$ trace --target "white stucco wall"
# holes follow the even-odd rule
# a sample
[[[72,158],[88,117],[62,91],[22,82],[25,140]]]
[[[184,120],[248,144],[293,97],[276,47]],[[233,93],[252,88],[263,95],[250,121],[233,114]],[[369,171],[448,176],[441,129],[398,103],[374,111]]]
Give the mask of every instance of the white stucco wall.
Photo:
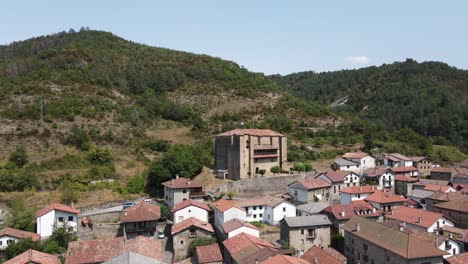
[[[379,177],[379,187],[384,188],[388,188],[387,185],[384,185],[384,180],[382,179],[386,178],[387,180],[389,179],[391,180],[387,183],[385,184],[390,184],[393,190],[395,183],[395,175],[393,173],[389,172],[385,172],[384,174]]]
[[[287,202],[283,202],[273,208],[273,222],[270,224],[274,225],[278,224],[284,217],[295,217],[296,215],[296,208],[294,205]]]
[[[308,194],[307,190],[299,183],[298,182],[291,184],[288,189],[288,194],[292,197],[297,201],[303,203],[307,203],[308,201]]]
[[[237,208],[233,207],[225,211],[223,215],[223,223],[231,220],[235,218],[236,218],[243,221],[247,221],[246,218],[246,212]]]
[[[450,239],[445,242],[441,243],[439,247],[438,248],[443,251],[445,251],[449,254],[442,256],[445,258],[447,258],[457,254],[460,254],[460,245],[455,241],[451,239]]]
[[[0,250],[3,250],[7,248],[8,246],[8,240],[12,240],[14,244],[15,243],[19,240],[19,239],[15,237],[7,236],[9,235],[5,235],[1,237],[0,238]]]
[[[182,221],[191,217],[193,217],[201,221],[208,222],[208,213],[209,212],[204,209],[194,206],[190,206],[186,207],[175,212],[174,215],[173,219],[174,223],[178,223]]]
[[[228,238],[234,237],[236,235],[242,233],[246,233],[253,236],[258,237],[259,237],[259,230],[258,230],[243,226],[228,233]]]
[[[57,223],[58,228],[64,224],[68,227],[72,229],[71,232],[77,232],[77,215],[72,213],[65,212],[56,210],[53,210],[40,217],[36,217],[37,228],[37,232],[41,237],[41,239],[51,236],[53,232],[54,223]],[[68,221],[69,216],[73,217],[73,221]],[[59,217],[63,217],[63,222],[59,222]]]

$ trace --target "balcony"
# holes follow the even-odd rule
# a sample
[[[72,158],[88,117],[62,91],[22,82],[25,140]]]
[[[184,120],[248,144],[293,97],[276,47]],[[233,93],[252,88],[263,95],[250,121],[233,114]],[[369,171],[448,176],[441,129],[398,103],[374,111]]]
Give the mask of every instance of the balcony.
[[[199,191],[197,192],[190,192],[189,196],[190,198],[195,197],[203,197],[205,196],[205,192],[203,191]]]

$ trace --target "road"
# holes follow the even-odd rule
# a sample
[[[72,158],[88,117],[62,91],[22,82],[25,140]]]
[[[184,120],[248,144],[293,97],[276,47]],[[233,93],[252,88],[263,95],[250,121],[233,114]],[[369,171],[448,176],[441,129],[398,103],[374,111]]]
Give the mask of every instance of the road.
[[[123,210],[123,206],[121,205],[117,206],[103,209],[97,209],[93,210],[85,211],[80,214],[80,217],[83,217],[97,215],[111,213],[122,212]]]

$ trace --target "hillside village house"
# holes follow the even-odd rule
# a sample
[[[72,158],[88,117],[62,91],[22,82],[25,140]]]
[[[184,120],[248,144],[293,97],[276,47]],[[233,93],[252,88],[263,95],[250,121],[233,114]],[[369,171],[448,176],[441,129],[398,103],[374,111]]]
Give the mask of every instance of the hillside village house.
[[[318,175],[315,179],[321,179],[329,183],[331,186],[330,192],[332,200],[340,200],[340,190],[346,187],[353,186],[360,186],[360,176],[355,173],[351,171],[328,171]]]
[[[224,232],[223,240],[233,237],[240,233],[244,233],[257,237],[259,237],[259,229],[251,224],[249,222],[240,220],[235,218],[235,219],[230,220],[222,224],[222,228]]]
[[[223,258],[219,245],[215,243],[215,244],[203,246],[197,246],[195,251],[195,259],[194,263],[201,264],[222,264],[223,262]]]
[[[21,239],[26,239],[28,238],[32,240],[30,241],[39,241],[40,239],[40,235],[35,233],[25,231],[8,227],[6,227],[0,230],[0,250],[4,250],[5,249],[11,244],[15,243]]]
[[[456,227],[463,228],[468,228],[468,194],[448,193],[445,194],[457,194],[459,195],[450,196],[449,201],[433,204],[431,210],[434,212],[440,213],[449,218],[453,221]]]
[[[441,227],[446,225],[449,226],[454,226],[453,222],[451,221],[441,214],[408,207],[404,206],[397,206],[393,208],[392,213],[385,215],[390,219],[397,220],[404,223],[408,227],[431,233],[437,230]]]
[[[412,166],[417,168],[421,176],[426,176],[430,175],[431,167],[432,169],[432,164],[431,160],[427,157],[423,157],[413,156],[415,157],[410,157],[413,163]]]
[[[410,158],[405,156],[398,153],[389,153],[384,156],[384,165],[390,167],[408,167],[413,166],[413,160]]]
[[[450,182],[449,181],[435,180],[429,179],[419,178],[419,181],[413,184],[414,189],[424,190],[427,184],[428,185],[435,186],[433,185],[440,186],[449,186]]]
[[[440,250],[433,246],[428,244],[414,236],[402,231],[396,230],[382,223],[376,222],[360,217],[352,217],[343,227],[345,233],[344,237],[345,243],[345,254],[352,263],[362,262],[363,263],[420,263],[443,264],[443,257],[447,252]]]
[[[418,178],[419,176],[418,170],[414,167],[412,166],[408,166],[410,167],[393,167],[389,169],[395,176],[404,176],[409,177]]]
[[[306,204],[301,204],[296,206],[296,216],[307,216],[321,213],[323,210],[329,206],[329,203],[323,202],[310,202]]]
[[[348,263],[346,257],[339,252],[334,249],[330,247],[326,248],[323,248],[323,249],[319,247],[314,245],[300,257],[312,264],[316,263],[335,264],[344,264]]]
[[[375,168],[375,159],[368,154],[364,152],[350,152],[343,155],[332,164],[332,170],[339,170],[352,171],[361,175],[364,171],[370,168]]]
[[[238,264],[261,263],[262,261],[270,259],[276,255],[280,254],[280,249],[279,249],[271,243],[257,237],[245,233],[241,233],[224,241],[223,242],[223,248],[224,264]]]
[[[373,185],[367,185],[363,186],[359,186],[349,187],[345,188],[340,191],[340,204],[349,204],[355,201],[363,200],[377,190],[377,187]]]
[[[234,200],[236,204],[245,210],[246,214],[246,221],[250,222],[255,221],[272,225],[276,225],[281,220],[285,217],[291,217],[296,215],[296,209],[295,205],[287,201],[282,198],[270,196],[259,197],[251,198],[243,200]]]
[[[331,166],[332,169],[337,171],[339,170],[346,171],[359,172],[361,171],[360,164],[357,162],[341,158],[339,158],[335,160]]]
[[[406,196],[409,193],[414,189],[414,184],[418,182],[420,178],[416,177],[412,177],[397,175],[399,176],[395,176],[395,183],[394,190],[395,194],[402,195]]]
[[[193,217],[201,221],[208,222],[208,215],[211,210],[206,204],[190,199],[188,199],[177,204],[173,207],[171,211],[173,220],[174,223],[178,223],[188,218]]]
[[[269,171],[273,167],[278,166],[283,170],[284,165],[287,161],[287,138],[283,135],[268,129],[235,129],[217,135],[214,140],[214,163],[216,172],[219,177],[237,180],[256,177],[264,170],[266,177],[273,174]]]
[[[288,217],[283,219],[280,223],[280,240],[289,242],[289,247],[296,249],[296,256],[301,256],[309,249],[313,246],[325,247],[329,247],[331,243],[331,223],[327,216],[318,214],[316,215],[297,217]]]
[[[348,220],[355,216],[359,216],[367,218],[374,221],[380,220],[382,215],[380,211],[372,207],[369,203],[361,201],[348,204],[336,205],[331,205],[322,211],[326,214],[332,223],[332,228],[333,234],[340,233],[338,234],[344,235],[343,226]]]
[[[376,177],[377,181],[378,179],[378,184],[381,189],[389,189],[393,190],[395,186],[395,174],[390,170],[386,170],[384,173]]]
[[[61,262],[57,256],[52,255],[37,251],[32,249],[28,249],[22,253],[2,263],[5,264],[61,264]]]
[[[389,191],[385,191],[377,190],[374,193],[365,198],[365,201],[369,202],[372,206],[373,207],[379,210],[384,214],[392,211],[393,207],[400,205],[402,205],[408,200],[405,198],[394,194]]]
[[[39,234],[42,239],[50,236],[53,232],[54,226],[61,227],[66,226],[69,232],[77,232],[77,220],[80,210],[73,208],[69,206],[60,204],[53,203],[41,209],[36,212],[36,218],[37,234]]]
[[[174,260],[186,259],[188,251],[188,247],[193,240],[197,238],[203,237],[207,238],[212,237],[215,233],[211,224],[204,222],[192,217],[173,225],[171,229],[174,256]]]
[[[321,179],[307,179],[305,180],[300,180],[292,183],[288,185],[288,194],[293,198],[294,202],[298,203],[321,202],[328,202],[330,197],[330,191],[331,185],[327,182]]]
[[[454,172],[454,170],[453,168],[441,167],[433,167],[430,172],[430,179],[435,180],[439,180],[450,181],[452,180],[452,176]]]
[[[442,226],[439,230],[439,233],[447,237],[451,237],[452,238],[460,244],[460,251],[463,252],[468,252],[468,229],[463,229],[455,227],[446,226]]]
[[[418,207],[424,209],[422,210],[427,210],[426,202],[426,198],[431,196],[434,192],[432,191],[423,190],[419,189],[414,189],[414,190],[409,193],[408,192],[407,198],[414,201],[418,204]]]
[[[176,178],[165,182],[161,184],[164,186],[164,200],[166,204],[171,209],[174,205],[186,200],[191,199],[202,202],[205,194],[203,191],[203,185],[199,183],[190,180],[176,175]]]
[[[219,233],[223,234],[224,232],[222,227],[223,223],[227,222],[233,219],[238,219],[242,221],[246,221],[246,210],[241,207],[237,205],[234,201],[221,198],[217,201],[212,203],[214,210],[214,223],[216,228]]]
[[[121,215],[120,220],[123,225],[123,232],[125,239],[132,239],[138,236],[142,236],[151,237],[155,235],[157,227],[157,222],[161,217],[160,208],[159,206],[150,204],[146,202],[141,202],[133,206],[124,210]]]

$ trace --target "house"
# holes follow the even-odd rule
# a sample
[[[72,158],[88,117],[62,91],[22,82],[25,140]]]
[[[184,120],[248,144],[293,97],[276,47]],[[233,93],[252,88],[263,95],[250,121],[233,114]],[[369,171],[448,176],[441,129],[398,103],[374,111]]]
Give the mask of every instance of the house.
[[[448,226],[446,225],[447,226],[443,226],[439,229],[439,233],[447,237],[451,237],[461,245],[460,250],[461,248],[461,252],[467,252],[468,250],[468,229],[463,229],[455,227]]]
[[[445,192],[447,193],[441,192],[435,192],[430,196],[426,198],[427,208],[427,210],[432,211],[434,206],[439,203],[443,203],[445,202],[462,200],[466,199],[466,194],[462,191],[459,191],[455,192]]]
[[[329,183],[331,187],[330,191],[332,200],[340,200],[340,190],[346,187],[355,186],[360,186],[360,176],[353,172],[349,171],[328,171],[318,175],[315,179],[321,179]]]
[[[377,190],[377,186],[371,185],[367,185],[363,186],[359,186],[349,187],[340,190],[340,204],[349,204],[353,201],[363,200],[368,196],[375,192]]]
[[[384,156],[384,165],[390,167],[408,167],[413,166],[413,160],[410,158],[405,156],[398,153],[390,153]]]
[[[198,183],[182,177],[177,176],[176,174],[176,178],[165,182],[161,184],[164,186],[164,200],[166,204],[169,208],[173,208],[174,205],[189,199],[193,199],[202,202],[205,195],[202,184]]]
[[[321,179],[307,179],[303,180],[296,181],[288,185],[288,194],[292,197],[294,201],[298,203],[319,202],[328,202],[330,193],[331,184]]]
[[[78,264],[101,263],[108,261],[126,252],[130,252],[147,257],[148,258],[162,262],[163,258],[161,244],[160,240],[140,236],[134,239],[127,240],[123,237],[117,237],[100,239],[86,240],[81,240],[73,241],[69,243],[67,252],[65,256],[65,264]]]
[[[441,192],[445,193],[450,192],[456,192],[456,190],[450,186],[446,185],[444,186],[433,184],[427,184],[424,188],[424,190],[436,192]]]
[[[256,221],[267,224],[272,225],[276,225],[279,221],[285,217],[290,217],[296,215],[296,209],[295,205],[289,202],[284,199],[279,197],[267,196],[263,196],[261,197],[256,197],[243,200],[233,200],[237,205],[245,210],[246,214],[246,221],[251,222]]]
[[[161,261],[151,258],[132,252],[125,252],[107,261],[102,263],[103,264],[164,264]]]
[[[171,229],[174,257],[175,260],[180,260],[186,258],[188,251],[188,247],[191,241],[197,238],[202,237],[212,237],[215,233],[213,228],[211,224],[199,220],[195,218],[191,217],[173,225]]]
[[[335,160],[331,166],[332,169],[336,171],[337,170],[350,171],[357,172],[361,172],[360,163],[345,159],[341,158],[339,158]]]
[[[339,233],[344,236],[343,226],[348,220],[355,216],[359,216],[367,218],[376,221],[380,219],[382,215],[380,211],[373,207],[368,203],[363,201],[359,201],[348,204],[342,205],[331,205],[322,211],[326,214],[332,223],[333,234]]]
[[[399,195],[403,195],[405,196],[414,189],[414,184],[419,181],[419,177],[412,177],[400,175],[396,175],[398,176],[395,176],[395,185],[394,190],[395,194]]]
[[[412,161],[412,166],[417,168],[421,176],[426,176],[430,175],[431,167],[432,169],[432,164],[431,160],[427,157],[415,156],[411,157],[409,157]]]
[[[37,233],[43,238],[49,237],[53,232],[54,226],[62,227],[66,226],[69,232],[77,232],[77,220],[80,210],[61,204],[53,203],[41,209],[36,212],[36,219]]]
[[[233,219],[238,219],[242,221],[246,221],[247,217],[246,216],[246,211],[242,207],[238,206],[235,202],[231,200],[227,200],[222,198],[217,201],[212,203],[214,210],[214,223],[217,230],[221,235],[225,232],[222,227],[223,223],[224,223]]]
[[[450,257],[446,259],[445,258],[445,263],[450,264],[463,264],[468,263],[468,252],[467,252],[460,254]]]
[[[419,176],[418,171],[415,167],[411,166],[404,166],[400,167],[393,167],[389,169],[395,176],[403,176],[416,178]]]
[[[376,167],[375,166],[375,159],[368,154],[369,153],[361,152],[350,152],[342,155],[341,158],[354,162],[359,164],[359,174],[360,174],[367,169]]]
[[[29,249],[24,252],[11,259],[4,262],[2,263],[5,264],[61,264],[61,263],[58,257],[56,256],[40,252],[32,249]]]
[[[295,249],[296,256],[301,256],[314,245],[321,247],[329,247],[331,243],[331,226],[332,224],[326,215],[322,215],[318,214],[318,215],[295,217],[285,217],[280,223],[280,240],[289,243],[289,247]]]
[[[303,259],[287,255],[279,254],[277,255],[276,255],[263,261],[259,262],[259,264],[310,264],[309,262]]]
[[[457,173],[453,175],[452,182],[454,185],[459,184],[468,185],[468,173]]]
[[[453,198],[446,202],[437,203],[432,206],[431,210],[434,212],[440,213],[449,218],[452,219],[456,227],[463,228],[468,228],[468,195],[462,193],[463,197],[457,196],[452,196]]]
[[[210,245],[202,246],[197,246],[196,248],[195,259],[194,263],[201,264],[222,264],[223,262],[223,257],[222,255],[218,244],[214,244]]]
[[[403,205],[407,200],[403,197],[394,194],[389,191],[385,191],[377,190],[375,192],[364,199],[364,200],[368,202],[375,208],[379,210],[383,213],[391,212],[393,207],[400,205]]]
[[[296,216],[307,216],[316,214],[320,214],[323,210],[329,206],[329,204],[328,203],[320,202],[310,202],[310,203],[298,205],[296,207]]]
[[[414,189],[419,189],[423,190],[426,186],[426,185],[430,185],[445,186],[449,185],[450,183],[449,181],[437,180],[427,179],[419,178],[419,181],[414,183],[413,186]]]
[[[173,220],[174,223],[178,223],[188,218],[193,217],[199,220],[204,222],[208,222],[208,215],[211,210],[205,203],[202,203],[192,199],[188,199],[177,204],[173,207],[171,211]]]
[[[378,181],[378,186],[379,184],[380,189],[386,189],[393,190],[395,187],[395,173],[390,170],[386,170],[385,173],[384,173],[377,177]]]
[[[407,198],[417,203],[419,208],[421,208],[424,210],[428,209],[427,208],[426,203],[426,198],[430,197],[434,192],[432,191],[423,190],[419,189],[414,189],[414,190],[409,193],[408,192]]]
[[[453,226],[453,222],[441,214],[413,208],[402,206],[397,206],[393,208],[391,213],[386,215],[389,219],[393,219],[405,223],[406,226],[423,231],[428,232],[433,232],[437,230],[441,227],[446,225],[449,226]]]
[[[274,175],[270,171],[272,167],[279,166],[283,171],[283,167],[287,160],[287,138],[283,135],[268,129],[235,129],[217,135],[214,140],[214,160],[215,170],[223,177],[234,180],[238,180],[248,178],[252,178],[262,174],[263,171],[266,176]]]
[[[245,233],[241,233],[237,235],[224,241],[223,240],[224,252],[224,264],[249,264],[263,261],[268,259],[276,255],[280,254],[281,250],[269,242],[251,235]]]
[[[383,167],[374,167],[376,168],[371,168],[367,169],[364,171],[362,176],[365,181],[368,182],[372,182],[377,183],[379,182],[379,178],[386,173],[388,169]]]
[[[433,167],[430,172],[430,179],[435,180],[440,180],[451,181],[454,170],[453,168],[441,167]]]
[[[226,239],[233,237],[240,233],[244,233],[257,237],[259,237],[259,229],[248,222],[244,221],[235,218],[233,219],[228,221],[224,223],[223,223],[222,227],[224,232],[223,240]]]
[[[344,238],[345,248],[344,255],[353,263],[361,262],[364,263],[422,263],[443,264],[443,256],[447,253],[434,247],[407,233],[396,230],[381,223],[372,221],[361,217],[352,217],[343,227],[345,233]]]
[[[155,235],[157,227],[157,222],[161,217],[160,208],[159,206],[150,204],[146,202],[140,202],[140,203],[124,210],[121,215],[120,220],[123,225],[123,234],[126,239],[130,239],[134,238],[138,236],[142,236],[151,237]]]
[[[321,248],[317,246],[314,245],[301,256],[301,258],[307,261],[312,264],[316,263],[335,264],[345,264],[348,262],[347,261],[346,257],[339,252],[334,249],[330,247],[326,248]]]
[[[2,250],[6,249],[9,245],[17,242],[18,240],[23,239],[29,238],[33,241],[39,241],[41,236],[35,233],[34,233],[21,230],[8,227],[7,227],[0,229],[0,250]]]

